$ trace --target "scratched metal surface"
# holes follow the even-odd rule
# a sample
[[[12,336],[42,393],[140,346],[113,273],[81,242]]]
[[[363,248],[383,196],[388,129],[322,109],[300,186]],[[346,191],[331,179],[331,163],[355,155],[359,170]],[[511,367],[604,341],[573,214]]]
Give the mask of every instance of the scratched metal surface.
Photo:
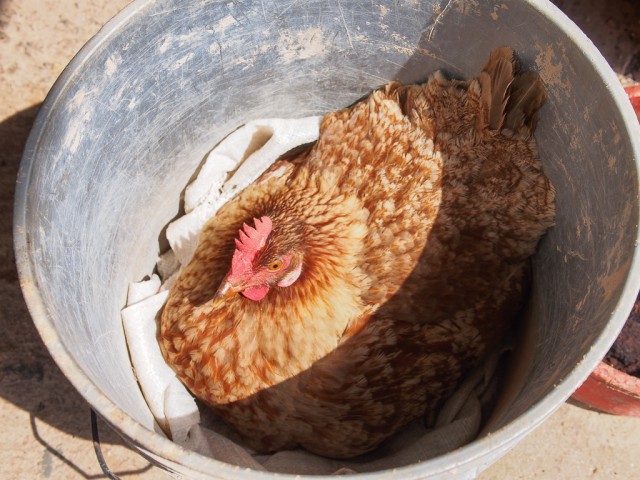
[[[560,405],[584,379],[613,342],[632,305],[639,282],[635,251],[638,220],[638,126],[613,73],[587,39],[550,3],[534,1],[342,1],[338,0],[260,1],[138,1],[114,18],[79,54],[59,79],[40,112],[25,152],[16,195],[16,250],[23,289],[35,322],[58,364],[90,403],[140,449],[167,468],[201,478],[261,478],[183,450],[153,433],[152,420],[131,371],[119,317],[128,282],[139,280],[152,269],[158,250],[159,231],[178,211],[180,193],[206,152],[230,131],[249,120],[262,117],[299,117],[341,108],[392,78],[413,83],[440,67],[455,76],[467,77],[478,72],[491,49],[504,44],[514,47],[526,66],[540,71],[550,97],[541,113],[537,135],[544,167],[558,188],[558,223],[543,243],[535,263],[535,286],[519,358],[512,372],[512,380],[488,429],[492,434],[454,453],[384,475],[398,478],[435,478],[446,473],[473,477]]]

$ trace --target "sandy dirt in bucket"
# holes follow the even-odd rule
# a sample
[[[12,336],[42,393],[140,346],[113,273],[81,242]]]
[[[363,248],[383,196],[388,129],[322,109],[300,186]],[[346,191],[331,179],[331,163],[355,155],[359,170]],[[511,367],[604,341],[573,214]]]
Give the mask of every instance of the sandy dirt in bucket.
[[[0,421],[4,431],[0,439],[0,479],[104,479],[95,457],[92,444],[88,405],[59,370],[49,355],[32,323],[21,294],[14,262],[12,239],[12,216],[14,185],[22,149],[40,104],[51,86],[69,60],[100,27],[129,1],[125,0],[0,0],[0,207],[4,213],[0,218]],[[634,478],[638,472],[637,447],[640,436],[640,419],[610,416],[565,405],[502,459],[480,475],[480,479],[517,479]],[[607,2],[576,0],[555,2],[589,35],[617,72],[640,81],[640,4],[632,0],[611,0]],[[111,469],[123,479],[163,479],[165,475],[132,450],[104,423],[100,422],[103,452]]]

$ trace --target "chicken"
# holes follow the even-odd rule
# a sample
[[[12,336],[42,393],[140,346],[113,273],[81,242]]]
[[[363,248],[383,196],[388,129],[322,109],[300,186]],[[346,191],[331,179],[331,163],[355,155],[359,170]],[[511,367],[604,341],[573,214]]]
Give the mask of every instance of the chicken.
[[[169,296],[160,319],[159,344],[167,362],[192,393],[237,430],[250,448],[263,453],[300,447],[321,455],[343,459],[370,451],[409,422],[424,415],[428,423],[459,382],[509,331],[526,298],[530,259],[540,238],[554,222],[554,191],[539,162],[533,134],[537,113],[546,98],[542,83],[534,72],[520,72],[513,51],[505,46],[493,52],[480,75],[469,81],[450,80],[438,71],[424,84],[404,86],[394,81],[351,106],[324,116],[317,143],[280,159],[255,182],[222,207],[205,226],[192,261],[183,269]]]

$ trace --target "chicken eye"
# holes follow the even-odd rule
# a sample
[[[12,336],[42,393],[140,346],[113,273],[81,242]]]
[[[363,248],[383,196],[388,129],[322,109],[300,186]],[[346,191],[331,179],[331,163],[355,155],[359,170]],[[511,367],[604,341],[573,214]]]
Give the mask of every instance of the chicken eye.
[[[267,266],[268,270],[272,271],[276,271],[280,269],[281,268],[283,263],[282,262],[281,260],[278,260],[273,262]]]

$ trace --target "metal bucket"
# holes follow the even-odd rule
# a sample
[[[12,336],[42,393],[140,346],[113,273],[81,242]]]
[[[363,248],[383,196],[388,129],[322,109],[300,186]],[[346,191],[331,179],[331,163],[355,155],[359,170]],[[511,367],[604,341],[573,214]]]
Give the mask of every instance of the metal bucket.
[[[356,478],[431,478],[472,477],[500,457],[564,402],[597,364],[621,329],[640,286],[637,255],[639,130],[635,116],[612,70],[587,38],[554,5],[541,1],[476,2],[472,1],[241,1],[137,0],[107,24],[77,55],[52,89],[37,118],[23,158],[16,191],[15,246],[22,287],[33,319],[57,364],[88,402],[129,442],[157,464],[190,478],[276,478],[273,474],[248,471],[185,450],[152,431],[152,419],[132,372],[120,319],[128,284],[151,272],[156,258],[159,231],[177,213],[179,195],[206,152],[226,134],[253,118],[315,115],[345,106],[389,80],[419,81],[438,68],[465,79],[479,71],[490,50],[505,44],[514,48],[527,68],[539,70],[549,94],[536,134],[544,167],[557,189],[557,224],[542,243],[534,263],[534,288],[527,314],[528,326],[512,374],[484,436],[460,449],[431,460]]]

